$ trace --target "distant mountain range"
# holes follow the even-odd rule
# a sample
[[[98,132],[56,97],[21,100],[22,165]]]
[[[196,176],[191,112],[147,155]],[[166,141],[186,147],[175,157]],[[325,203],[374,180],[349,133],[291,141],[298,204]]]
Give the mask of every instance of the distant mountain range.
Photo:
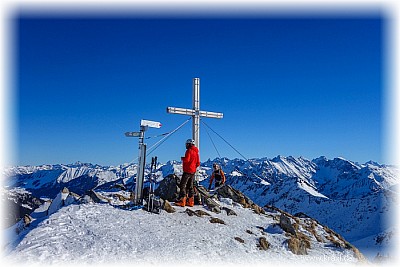
[[[358,248],[367,256],[373,257],[378,253],[387,254],[395,232],[394,214],[396,209],[398,192],[396,188],[399,182],[399,168],[392,166],[382,165],[371,161],[364,164],[360,164],[341,158],[328,159],[324,157],[311,160],[300,158],[278,156],[272,159],[265,158],[246,160],[236,159],[230,160],[226,158],[210,160],[201,164],[200,172],[200,183],[207,187],[212,169],[212,165],[215,161],[221,165],[227,177],[227,183],[245,194],[260,206],[272,205],[293,214],[303,213],[316,219],[339,233]],[[18,202],[17,195],[27,195],[40,199],[53,198],[65,187],[78,194],[82,194],[88,190],[92,189],[100,191],[111,190],[118,185],[129,189],[134,185],[137,171],[137,164],[125,164],[114,167],[103,166],[79,162],[74,164],[62,165],[22,166],[8,168],[2,171],[8,179],[4,184],[5,189],[2,193],[14,202]],[[170,161],[164,164],[158,163],[155,176],[158,183],[167,175],[174,173],[179,176],[183,173],[181,162]],[[24,209],[36,207],[28,207],[33,204],[24,203]],[[146,172],[146,179],[149,172],[147,167]]]

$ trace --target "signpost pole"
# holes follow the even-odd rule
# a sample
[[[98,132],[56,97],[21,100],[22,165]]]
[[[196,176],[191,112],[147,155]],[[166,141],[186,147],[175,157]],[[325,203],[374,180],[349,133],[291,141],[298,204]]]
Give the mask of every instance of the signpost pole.
[[[144,174],[146,158],[146,145],[144,142],[144,135],[146,130],[150,127],[155,128],[161,128],[161,123],[153,121],[141,120],[140,132],[126,132],[124,136],[131,137],[139,137],[139,152],[138,165],[138,169],[136,177],[136,182],[134,200],[134,205],[138,206],[139,205],[143,205],[143,192]]]

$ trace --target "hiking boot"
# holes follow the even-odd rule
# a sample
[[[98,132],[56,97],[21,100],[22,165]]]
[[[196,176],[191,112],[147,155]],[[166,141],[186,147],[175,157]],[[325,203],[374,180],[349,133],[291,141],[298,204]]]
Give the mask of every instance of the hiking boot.
[[[185,207],[186,203],[186,197],[182,197],[179,201],[175,202],[175,205],[183,207]]]
[[[192,207],[194,206],[194,197],[192,196],[193,197],[189,197],[187,201],[187,206]]]

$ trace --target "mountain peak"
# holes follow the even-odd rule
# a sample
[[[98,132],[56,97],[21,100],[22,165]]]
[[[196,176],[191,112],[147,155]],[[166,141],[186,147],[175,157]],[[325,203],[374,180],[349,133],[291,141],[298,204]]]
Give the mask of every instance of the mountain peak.
[[[99,199],[107,199],[112,205],[94,203],[94,199],[87,203],[79,203],[77,195],[65,189],[57,195],[48,208],[51,212],[50,216],[45,213],[43,207],[8,230],[13,234],[23,238],[16,242],[16,247],[12,250],[12,241],[6,248],[9,252],[6,258],[14,263],[42,263],[61,264],[68,260],[68,264],[85,263],[131,263],[133,259],[137,264],[186,264],[190,263],[205,264],[223,264],[260,265],[267,261],[281,263],[284,258],[287,264],[297,262],[301,259],[307,262],[316,257],[327,258],[333,257],[345,259],[347,263],[363,262],[365,259],[359,251],[335,232],[308,216],[295,216],[271,206],[264,210],[253,203],[240,192],[226,185],[225,189],[221,188],[221,197],[213,200],[220,208],[220,212],[214,211],[200,205],[191,208],[175,206],[176,212],[168,213],[163,210],[157,216],[142,209],[124,210],[125,200],[120,196],[127,192],[115,192],[119,197],[114,197],[107,192],[97,192]],[[241,195],[245,200],[244,204],[237,202],[222,192],[236,196]],[[178,252],[183,246],[185,250],[185,258]],[[86,195],[82,199],[91,200]],[[66,229],[75,229],[67,232]]]

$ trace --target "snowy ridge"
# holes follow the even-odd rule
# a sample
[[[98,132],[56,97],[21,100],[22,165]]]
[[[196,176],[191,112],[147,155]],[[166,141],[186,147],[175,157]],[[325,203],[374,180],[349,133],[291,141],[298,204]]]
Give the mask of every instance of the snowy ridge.
[[[226,199],[216,200],[222,206],[233,210],[237,215],[229,215],[224,212],[217,214],[211,212],[200,206],[194,206],[193,210],[209,213],[202,216],[190,216],[186,208],[176,207],[177,211],[172,214],[163,211],[159,214],[154,214],[141,210],[125,210],[111,205],[90,203],[84,204],[75,203],[66,192],[60,192],[53,201],[58,209],[52,211],[51,215],[33,220],[29,226],[24,227],[19,223],[7,230],[8,240],[12,241],[6,246],[6,259],[9,264],[64,264],[97,264],[101,263],[114,264],[188,265],[187,264],[206,265],[235,264],[240,265],[274,263],[305,263],[327,262],[353,264],[364,260],[358,251],[328,229],[312,219],[296,217],[286,214],[291,222],[297,225],[297,234],[308,244],[307,255],[297,255],[292,252],[291,237],[279,225],[279,219],[283,214],[275,210],[260,214]],[[262,250],[259,243],[262,238],[268,243],[267,248]],[[212,219],[219,219],[221,223],[212,223]]]
[[[371,161],[364,164],[357,163],[341,158],[329,159],[322,157],[312,160],[300,158],[278,156],[272,159],[264,158],[247,161],[239,159],[230,160],[225,158],[206,161],[202,164],[199,172],[201,184],[207,187],[212,170],[212,162],[219,162],[227,176],[227,183],[238,189],[248,196],[260,206],[272,205],[294,214],[302,212],[316,219],[339,233],[352,243],[363,239],[377,237],[394,226],[385,223],[392,213],[394,208],[398,203],[398,192],[396,188],[399,182],[399,169],[393,166],[386,166]],[[5,184],[7,189],[18,188],[23,188],[36,196],[52,198],[65,186],[75,193],[81,194],[90,189],[112,191],[116,183],[130,188],[134,185],[137,169],[135,164],[125,164],[115,167],[106,167],[90,164],[77,163],[69,165],[46,165],[35,167],[14,167],[2,171],[10,177]],[[179,176],[182,174],[181,162],[171,161],[164,164],[159,163],[156,170],[156,179],[158,183],[169,174],[174,173]],[[376,255],[378,251],[372,251],[371,256]],[[145,171],[147,180],[149,168]],[[368,254],[361,246],[362,252]],[[383,246],[379,246],[380,252]]]
[[[48,197],[53,198],[58,191],[65,187],[67,187],[78,193],[82,193],[97,186],[116,181],[119,179],[125,179],[126,182],[136,174],[137,165],[121,165],[117,167],[104,167],[87,163],[74,163],[76,164],[64,165],[44,165],[35,167],[31,166],[21,167],[21,166],[9,168],[2,172],[8,179],[5,185],[9,188],[21,187],[41,197]]]

